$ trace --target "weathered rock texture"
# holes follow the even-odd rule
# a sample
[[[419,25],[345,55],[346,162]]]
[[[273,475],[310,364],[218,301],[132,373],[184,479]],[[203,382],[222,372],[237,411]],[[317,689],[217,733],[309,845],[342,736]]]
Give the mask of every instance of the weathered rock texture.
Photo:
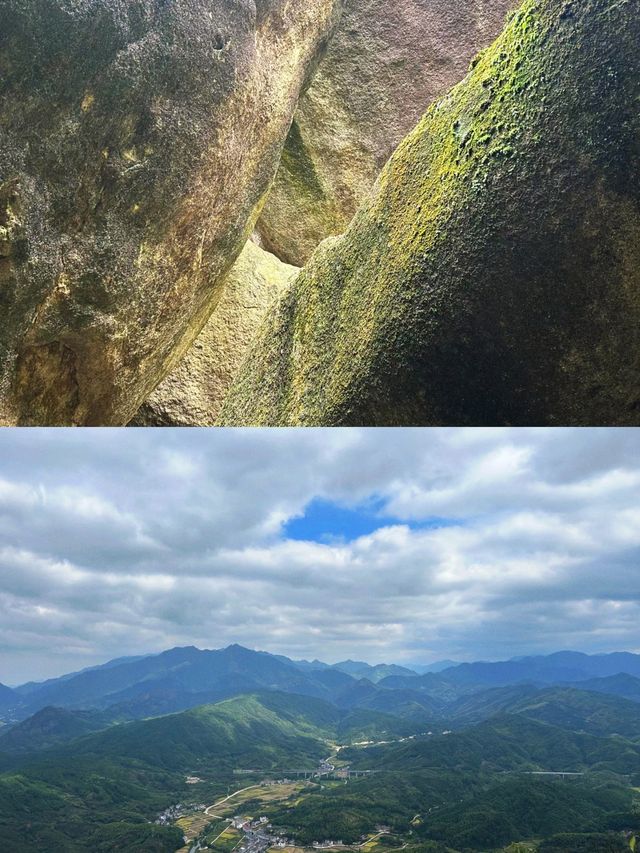
[[[346,235],[318,252],[265,322],[252,352],[228,396],[221,421],[226,424],[639,424],[640,420],[640,20],[635,0],[527,0],[498,41],[478,58],[470,76],[430,110],[384,169],[371,201],[359,212]]]
[[[345,0],[345,11],[337,31],[311,85],[301,100],[286,146],[281,167],[258,226],[266,247],[291,264],[303,265],[323,238],[343,233],[394,149],[414,126],[430,104],[463,77],[475,52],[491,43],[503,28],[507,10],[520,4],[517,0]]]
[[[246,242],[276,169],[300,90],[332,27],[338,3],[333,0],[51,0],[0,0],[0,420],[4,423],[77,424],[124,424],[197,336],[219,298],[220,283]]]
[[[285,264],[249,240],[225,281],[223,294],[217,307],[202,331],[183,359],[143,405],[132,422],[135,426],[213,426],[218,418],[224,397],[233,380],[268,309],[283,292],[299,269]]]

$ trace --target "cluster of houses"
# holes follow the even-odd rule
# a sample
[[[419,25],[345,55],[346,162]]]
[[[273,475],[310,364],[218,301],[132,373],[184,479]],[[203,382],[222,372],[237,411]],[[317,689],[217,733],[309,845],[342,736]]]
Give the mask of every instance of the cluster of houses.
[[[262,816],[254,820],[239,816],[234,816],[230,824],[235,828],[246,832],[264,829],[270,826],[267,816]]]
[[[186,815],[193,813],[193,811],[203,810],[207,807],[203,804],[187,804],[179,803],[169,807],[158,816],[154,822],[155,824],[163,826],[172,824],[178,819]]]
[[[266,815],[253,820],[240,816],[235,816],[230,823],[233,827],[246,833],[245,843],[240,847],[238,853],[259,853],[269,847],[284,848],[295,845],[295,840],[279,835],[274,835],[269,832],[272,828]]]
[[[233,825],[245,832],[244,840],[242,845],[239,849],[239,853],[265,853],[271,847],[277,847],[284,848],[290,843],[288,839],[275,835],[271,835],[271,825],[266,817],[263,816],[255,820],[245,820],[242,818],[234,818]]]

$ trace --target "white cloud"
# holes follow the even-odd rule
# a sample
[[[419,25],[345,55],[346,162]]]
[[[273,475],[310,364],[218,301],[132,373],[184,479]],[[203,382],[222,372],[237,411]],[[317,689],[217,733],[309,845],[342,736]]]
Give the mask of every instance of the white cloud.
[[[640,437],[632,430],[441,430],[199,430],[2,431],[0,438],[0,642],[4,658],[0,681],[13,682],[53,674],[119,655],[157,650],[180,643],[214,647],[235,641],[292,655],[418,661],[442,657],[486,658],[568,647],[596,650],[634,647],[640,599]],[[397,521],[355,541],[300,542],[282,538],[283,523],[303,511],[314,496],[352,506],[372,500]],[[456,520],[454,525],[422,529],[414,523],[435,517]]]

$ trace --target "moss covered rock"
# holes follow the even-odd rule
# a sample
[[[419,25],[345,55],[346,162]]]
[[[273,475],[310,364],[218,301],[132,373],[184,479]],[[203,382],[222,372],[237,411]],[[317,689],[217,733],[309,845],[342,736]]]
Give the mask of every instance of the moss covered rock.
[[[318,251],[262,327],[252,352],[228,396],[221,420],[224,424],[640,424],[640,18],[635,0],[527,0],[495,43],[475,60],[469,76],[431,109],[385,167],[370,201],[360,210],[345,236]]]
[[[225,281],[223,294],[217,307],[202,331],[183,359],[143,405],[132,422],[136,426],[213,426],[220,412],[223,400],[268,309],[283,292],[299,269],[287,265],[249,240]]]
[[[462,78],[474,53],[491,42],[503,28],[506,11],[519,3],[515,0],[380,0],[347,0],[340,25],[310,87],[301,100],[287,143],[279,173],[258,225],[265,246],[292,264],[303,265],[322,239],[345,231],[358,206],[365,200],[386,160],[432,102]]]
[[[250,234],[277,166],[299,94],[332,28],[338,1],[311,0],[299,5],[279,0],[31,0],[0,0],[0,420],[4,423],[75,424],[124,424],[195,339],[219,298],[220,284]]]

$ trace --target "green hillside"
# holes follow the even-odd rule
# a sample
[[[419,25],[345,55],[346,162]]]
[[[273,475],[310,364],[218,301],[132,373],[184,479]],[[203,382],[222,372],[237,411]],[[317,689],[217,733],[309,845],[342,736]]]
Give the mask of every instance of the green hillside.
[[[262,705],[274,711],[282,718],[294,723],[300,732],[307,731],[312,734],[333,738],[340,744],[346,744],[358,741],[408,737],[423,731],[426,718],[432,719],[421,708],[422,714],[406,715],[398,716],[394,714],[358,706],[354,708],[339,708],[322,700],[311,697],[274,692],[259,694],[259,700]]]
[[[582,684],[572,687],[553,687],[540,690],[530,685],[513,685],[485,690],[463,697],[446,708],[447,715],[458,725],[477,723],[499,713],[515,713],[573,731],[580,731],[603,736],[618,735],[632,739],[640,738],[640,715],[637,703],[619,696],[583,689]]]
[[[640,745],[620,735],[621,720],[633,724],[627,702],[564,688],[510,696],[517,713],[501,713],[465,730],[406,737],[416,721],[364,709],[344,709],[313,697],[273,692],[241,696],[179,713],[115,725],[45,749],[2,756],[0,779],[0,834],[6,844],[27,853],[49,849],[63,853],[82,853],[86,850],[173,852],[183,841],[177,828],[157,826],[149,821],[177,802],[213,802],[231,786],[240,787],[233,771],[242,768],[259,771],[258,779],[291,767],[315,768],[337,743],[352,743],[339,752],[340,763],[377,772],[360,779],[322,781],[305,788],[301,796],[259,805],[277,827],[303,845],[328,837],[354,844],[380,824],[390,827],[393,834],[378,843],[391,848],[409,841],[417,850],[486,851],[489,837],[497,844],[570,834],[612,839],[612,851],[624,830],[636,830],[632,786],[640,784]],[[86,715],[54,712],[52,730],[70,732]],[[45,729],[39,714],[12,729],[14,738]],[[530,774],[549,770],[585,773],[582,777],[558,780]],[[573,711],[556,725],[529,718],[528,713],[563,714]],[[194,773],[204,779],[196,792],[186,784],[186,776]],[[583,731],[586,718],[599,728],[600,736]],[[382,741],[378,745],[356,746],[362,740]]]
[[[587,833],[583,834],[569,833],[562,833],[542,842],[538,849],[539,853],[628,853],[630,846],[625,838],[607,833]]]
[[[305,845],[326,836],[354,843],[378,824],[386,825],[406,839],[410,835],[457,850],[490,851],[514,841],[551,836],[561,833],[600,834],[615,851],[622,829],[635,829],[633,796],[627,773],[639,782],[640,747],[621,738],[601,737],[556,727],[518,715],[501,715],[464,731],[421,738],[402,743],[342,751],[341,757],[355,767],[376,769],[374,776],[313,792],[294,808],[283,806],[268,811],[273,823]],[[585,775],[563,779],[533,775],[538,772],[565,770]]]
[[[351,750],[345,751],[345,759],[354,761],[354,766],[366,768],[396,770],[404,769],[417,770],[427,767],[478,772],[499,772],[511,770],[607,771],[640,779],[640,746],[621,739],[604,738],[577,732],[571,732],[517,715],[501,715],[463,731],[450,734],[416,739],[404,744],[393,744],[373,747],[363,751]]]
[[[90,849],[110,851],[132,851],[166,853],[175,850],[183,835],[173,827],[157,827],[146,823],[173,799],[180,788],[180,779],[134,762],[65,760],[61,757],[43,763],[0,775],[0,836],[5,849],[37,853],[43,850],[83,853]]]
[[[67,749],[67,754],[102,757],[124,757],[141,761],[169,770],[187,770],[215,761],[218,767],[231,771],[236,767],[263,768],[282,766],[288,762],[312,768],[326,752],[321,730],[312,723],[288,719],[265,705],[256,696],[245,696],[171,715],[118,725],[78,741]]]
[[[508,708],[509,711],[523,714],[531,718],[575,731],[582,731],[601,736],[619,735],[626,738],[635,739],[640,738],[640,710],[637,703],[627,699],[575,689],[552,688],[516,702]]]
[[[626,786],[597,776],[579,780],[552,780],[529,776],[483,776],[462,772],[425,770],[401,774],[384,772],[352,784],[310,794],[297,808],[278,808],[268,812],[272,821],[303,844],[309,844],[324,834],[354,844],[375,825],[384,824],[401,836],[441,842],[454,850],[486,851],[496,849],[511,842],[569,832],[590,833],[596,831],[609,832],[609,815],[617,812],[622,826],[633,827],[632,794]]]
[[[165,717],[117,725],[32,756],[14,758],[14,770],[0,774],[0,835],[4,842],[28,853],[45,849],[83,853],[95,842],[102,851],[173,851],[183,835],[172,828],[150,826],[147,822],[171,804],[193,795],[185,784],[185,774],[205,767],[216,781],[208,790],[211,798],[222,792],[233,779],[232,770],[238,766],[265,768],[292,764],[314,768],[327,749],[314,720],[295,723],[265,706],[257,697],[247,696]]]
[[[0,735],[0,752],[19,753],[34,752],[105,728],[112,722],[108,716],[94,711],[73,711],[61,708],[47,707],[14,726],[10,727]]]
[[[341,839],[347,843],[357,842],[363,835],[379,824],[388,825],[399,832],[408,832],[413,815],[430,806],[443,805],[450,800],[459,800],[476,785],[472,774],[426,770],[419,772],[396,773],[382,771],[373,776],[350,783],[312,793],[294,808],[275,808],[267,812],[274,824],[295,837],[300,844],[310,844],[324,833],[329,837]]]
[[[176,714],[114,725],[98,732],[85,734],[80,724],[95,715],[51,709],[20,724],[6,734],[7,746],[12,735],[14,744],[28,744],[28,733],[45,729],[42,718],[50,719],[60,738],[75,729],[81,736],[70,742],[46,748],[46,738],[30,753],[3,757],[14,766],[0,776],[0,834],[16,844],[27,835],[29,840],[20,842],[21,851],[51,849],[81,853],[88,838],[102,850],[175,850],[176,831],[146,823],[170,804],[194,795],[185,785],[185,774],[199,772],[215,780],[207,789],[212,798],[234,783],[233,770],[242,767],[267,771],[272,768],[303,767],[314,769],[330,749],[327,741],[353,742],[369,736],[403,736],[415,730],[409,722],[376,712],[340,709],[316,698],[275,692],[238,697]]]
[[[494,849],[513,841],[544,837],[558,833],[575,831],[588,832],[601,828],[609,812],[631,809],[631,794],[620,786],[611,784],[595,785],[572,781],[552,781],[533,778],[518,778],[499,782],[465,800],[430,813],[420,828],[420,834],[446,843],[458,849]]]

